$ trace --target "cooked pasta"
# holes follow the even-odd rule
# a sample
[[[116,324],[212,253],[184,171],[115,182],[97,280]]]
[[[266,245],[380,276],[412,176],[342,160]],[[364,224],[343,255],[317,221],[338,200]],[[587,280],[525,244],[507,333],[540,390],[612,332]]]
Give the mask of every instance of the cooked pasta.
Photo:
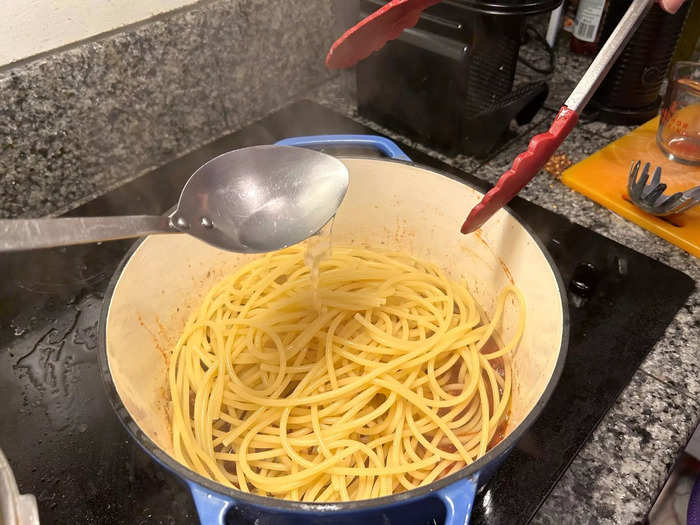
[[[338,245],[320,261],[320,271],[316,277],[305,263],[305,246],[297,246],[253,260],[213,287],[190,318],[173,351],[169,366],[174,456],[191,469],[222,484],[258,494],[301,501],[349,501],[384,496],[428,484],[477,460],[497,438],[507,417],[512,387],[511,353],[518,343],[525,325],[523,297],[513,285],[502,291],[490,321],[484,316],[465,286],[448,279],[438,267],[405,254]],[[520,317],[515,336],[504,344],[496,344],[495,331],[509,295],[519,302]]]

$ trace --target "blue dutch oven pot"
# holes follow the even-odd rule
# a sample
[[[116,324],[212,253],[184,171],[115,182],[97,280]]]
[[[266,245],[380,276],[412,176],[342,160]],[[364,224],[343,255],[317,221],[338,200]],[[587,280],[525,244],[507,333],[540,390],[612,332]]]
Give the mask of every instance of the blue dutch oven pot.
[[[157,379],[156,369],[165,368],[163,364],[145,364],[138,361],[155,343],[161,356],[165,342],[147,343],[156,329],[146,336],[135,323],[136,317],[148,321],[150,303],[171,292],[175,281],[183,290],[172,292],[187,295],[186,287],[198,279],[184,275],[188,270],[179,269],[181,279],[170,279],[158,294],[158,280],[168,273],[170,267],[182,258],[195,257],[186,268],[210,265],[233,254],[209,253],[212,249],[186,236],[152,236],[138,241],[125,257],[110,283],[102,309],[100,325],[100,365],[109,398],[119,418],[133,437],[157,462],[183,480],[189,487],[202,523],[208,525],[228,522],[285,525],[308,524],[359,525],[382,524],[424,524],[436,516],[447,525],[463,525],[468,523],[476,493],[489,480],[522,435],[540,414],[558,381],[564,363],[568,336],[568,313],[565,289],[558,271],[551,258],[539,241],[509,210],[502,210],[484,229],[484,239],[489,236],[489,227],[499,228],[499,220],[509,224],[505,234],[536,255],[535,267],[541,281],[530,286],[535,296],[541,288],[546,294],[527,303],[551,303],[554,313],[542,322],[543,328],[551,321],[552,341],[542,386],[515,428],[509,429],[506,437],[482,458],[457,472],[423,487],[391,496],[346,503],[302,503],[254,495],[224,486],[193,472],[173,459],[163,448],[170,438],[166,419],[167,409],[163,378]],[[372,179],[372,184],[382,184],[382,171],[406,170],[406,184],[423,195],[426,201],[447,206],[451,193],[468,189],[474,204],[482,194],[462,181],[431,169],[416,166],[396,144],[382,137],[361,135],[330,135],[285,139],[279,145],[316,148],[373,148],[384,154],[389,159],[340,157],[349,167],[351,181],[347,201],[353,195],[354,175],[378,169],[378,175]],[[454,191],[441,192],[443,177],[448,178]],[[460,214],[454,221],[454,237],[459,236]],[[160,401],[148,401],[149,396],[160,396]],[[537,361],[537,350],[527,361]],[[513,396],[523,395],[524,391],[515,389]],[[465,214],[470,202],[460,205]],[[443,220],[437,211],[434,220]],[[502,264],[501,253],[494,257]],[[169,314],[155,308],[163,316]],[[411,176],[409,170],[420,172]]]

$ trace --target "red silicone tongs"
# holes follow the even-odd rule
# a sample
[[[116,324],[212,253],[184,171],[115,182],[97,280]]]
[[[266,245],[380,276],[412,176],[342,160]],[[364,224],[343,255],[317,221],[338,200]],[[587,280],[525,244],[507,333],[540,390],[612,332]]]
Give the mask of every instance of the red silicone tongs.
[[[511,168],[500,177],[496,184],[471,211],[460,231],[466,234],[476,231],[497,211],[504,206],[538,173],[575,126],[581,112],[585,107],[641,22],[655,0],[635,0],[631,5],[578,84],[557,115],[549,130],[532,138],[526,151],[516,157]]]
[[[329,69],[342,69],[351,67],[374,52],[382,48],[388,41],[398,38],[402,31],[416,25],[422,12],[429,7],[440,2],[442,0],[392,0],[348,30],[333,44],[326,58],[326,64]]]

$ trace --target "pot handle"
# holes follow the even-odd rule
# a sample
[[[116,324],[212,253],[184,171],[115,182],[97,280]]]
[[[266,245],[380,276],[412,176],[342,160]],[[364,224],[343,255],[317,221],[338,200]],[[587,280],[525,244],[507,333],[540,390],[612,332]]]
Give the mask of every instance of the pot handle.
[[[303,147],[342,146],[369,147],[374,148],[392,159],[411,161],[411,159],[402,151],[398,145],[389,139],[384,137],[373,135],[340,135],[325,135],[307,136],[284,139],[276,143],[276,145]]]
[[[235,505],[234,500],[225,497],[217,493],[208,491],[195,483],[187,481],[189,488],[196,507],[201,525],[224,525],[227,512]]]
[[[478,477],[478,473],[471,477],[463,479],[444,488],[439,490],[436,494],[445,506],[446,512],[445,525],[468,525],[477,488]]]

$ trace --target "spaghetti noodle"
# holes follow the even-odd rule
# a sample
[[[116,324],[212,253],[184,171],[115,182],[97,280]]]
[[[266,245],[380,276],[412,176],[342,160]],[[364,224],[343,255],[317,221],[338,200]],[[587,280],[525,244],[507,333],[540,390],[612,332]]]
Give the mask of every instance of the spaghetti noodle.
[[[331,254],[322,259],[317,277],[304,263],[305,247],[297,246],[251,261],[210,290],[198,310],[192,314],[172,354],[169,371],[174,456],[191,469],[222,484],[258,494],[302,501],[344,501],[380,497],[424,485],[466,466],[485,454],[507,416],[512,384],[511,354],[524,330],[524,298],[513,285],[502,291],[491,321],[485,319],[466,287],[449,280],[437,267],[404,254],[375,251],[358,247],[334,246]],[[520,316],[515,338],[495,347],[493,336],[509,294],[520,302]]]

